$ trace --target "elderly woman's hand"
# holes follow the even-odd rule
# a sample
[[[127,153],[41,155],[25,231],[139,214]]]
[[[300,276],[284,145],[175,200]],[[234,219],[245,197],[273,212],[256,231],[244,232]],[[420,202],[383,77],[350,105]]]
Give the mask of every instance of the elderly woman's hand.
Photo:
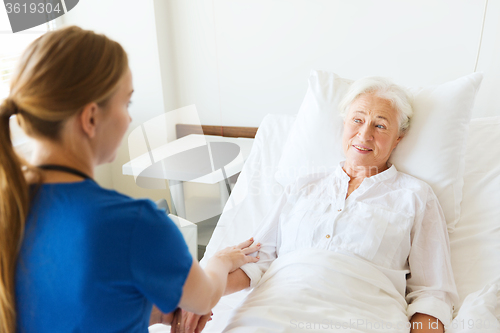
[[[411,326],[411,333],[444,333],[444,327],[442,323],[436,318],[432,316],[420,313],[415,313],[410,320]]]

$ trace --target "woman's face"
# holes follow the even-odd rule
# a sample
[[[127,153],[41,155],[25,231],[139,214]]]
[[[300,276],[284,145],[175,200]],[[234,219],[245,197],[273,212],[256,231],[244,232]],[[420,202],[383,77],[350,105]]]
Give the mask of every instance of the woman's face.
[[[367,93],[359,96],[351,105],[344,121],[343,141],[343,149],[346,156],[346,162],[354,166],[379,168],[380,171],[384,170],[387,162],[393,150],[397,145],[401,138],[399,135],[399,125],[397,113],[389,101],[381,98],[371,93]]]
[[[100,146],[99,153],[99,164],[104,163],[111,162],[115,159],[117,150],[128,127],[132,119],[129,114],[128,109],[133,91],[132,76],[129,68],[119,84],[116,92],[111,97],[103,109],[103,118],[101,126],[99,141]]]

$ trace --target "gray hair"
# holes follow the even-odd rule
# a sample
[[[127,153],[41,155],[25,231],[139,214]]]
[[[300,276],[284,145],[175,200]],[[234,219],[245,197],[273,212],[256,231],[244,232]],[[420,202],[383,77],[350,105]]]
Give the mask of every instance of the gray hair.
[[[412,99],[409,92],[404,88],[394,83],[389,79],[384,77],[365,77],[354,82],[345,96],[339,105],[340,114],[344,120],[351,105],[360,95],[368,93],[373,93],[377,96],[390,102],[393,107],[397,110],[399,117],[399,134],[405,134],[409,127],[411,118],[413,114],[412,103]]]

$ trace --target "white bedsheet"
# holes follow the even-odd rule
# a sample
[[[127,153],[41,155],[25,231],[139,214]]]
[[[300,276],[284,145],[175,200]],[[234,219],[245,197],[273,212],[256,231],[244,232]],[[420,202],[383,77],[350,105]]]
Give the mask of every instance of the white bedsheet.
[[[470,126],[470,132],[467,147],[461,217],[455,232],[450,235],[451,258],[460,301],[455,307],[455,314],[457,314],[461,304],[468,295],[483,289],[485,285],[496,284],[500,283],[500,223],[500,144],[500,116],[495,117],[472,119]],[[500,306],[496,306],[496,317],[500,320]],[[500,305],[500,292],[498,299]]]
[[[307,249],[286,254],[276,259],[259,283],[247,297],[239,308],[234,311],[228,325],[223,331],[233,333],[246,332],[324,332],[339,330],[349,332],[409,332],[409,325],[406,313],[406,302],[402,295],[398,292],[389,278],[370,262],[359,258],[321,249]]]

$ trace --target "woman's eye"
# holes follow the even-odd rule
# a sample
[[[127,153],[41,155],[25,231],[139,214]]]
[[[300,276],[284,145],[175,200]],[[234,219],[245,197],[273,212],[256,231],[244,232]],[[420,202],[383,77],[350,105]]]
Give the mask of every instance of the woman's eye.
[[[381,129],[383,129],[387,128],[383,125],[379,125],[375,126]]]
[[[356,123],[360,123],[362,121],[359,119],[354,119],[353,121]]]

